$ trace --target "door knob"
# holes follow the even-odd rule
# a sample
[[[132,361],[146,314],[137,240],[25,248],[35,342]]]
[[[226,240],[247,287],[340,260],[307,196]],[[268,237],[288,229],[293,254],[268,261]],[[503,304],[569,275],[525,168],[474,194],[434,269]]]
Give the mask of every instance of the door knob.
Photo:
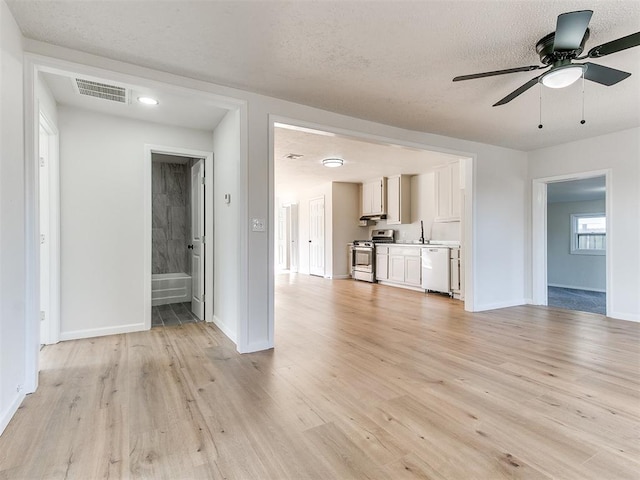
[[[193,249],[194,247],[195,246],[191,244],[186,247],[189,249]]]

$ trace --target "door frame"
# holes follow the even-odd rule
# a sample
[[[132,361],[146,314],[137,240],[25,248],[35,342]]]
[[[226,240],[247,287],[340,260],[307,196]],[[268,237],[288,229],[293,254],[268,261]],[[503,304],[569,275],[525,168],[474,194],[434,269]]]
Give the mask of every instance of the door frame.
[[[213,322],[213,273],[214,244],[213,225],[214,221],[213,214],[213,164],[214,154],[210,151],[197,150],[181,147],[145,144],[144,149],[144,185],[143,189],[144,201],[144,259],[143,263],[144,275],[144,329],[150,329],[152,321],[152,177],[152,154],[162,154],[201,159],[204,159],[205,185],[205,211],[212,212],[208,216],[210,221],[206,221],[207,216],[205,213],[205,239],[204,252],[205,274],[205,302],[204,321]]]
[[[615,220],[612,215],[612,169],[572,173],[549,177],[532,179],[532,278],[532,297],[531,304],[548,306],[547,251],[547,184],[605,176],[605,212],[607,219],[607,238],[605,251],[606,287],[606,316],[611,313],[611,295],[610,288],[613,284],[612,280],[613,274],[612,268],[613,242],[615,227]]]
[[[49,228],[45,238],[49,249],[48,262],[49,277],[48,288],[49,307],[45,321],[48,327],[47,335],[44,344],[54,344],[60,341],[60,211],[59,132],[55,125],[39,107],[39,125],[47,132],[48,138],[48,204]],[[38,217],[38,232],[41,233],[39,215]],[[41,274],[42,266],[39,260],[39,277]],[[40,200],[40,191],[38,187],[38,203]],[[38,183],[40,180],[40,170],[38,170]],[[40,292],[37,299],[40,305]],[[40,141],[38,128],[38,146]]]

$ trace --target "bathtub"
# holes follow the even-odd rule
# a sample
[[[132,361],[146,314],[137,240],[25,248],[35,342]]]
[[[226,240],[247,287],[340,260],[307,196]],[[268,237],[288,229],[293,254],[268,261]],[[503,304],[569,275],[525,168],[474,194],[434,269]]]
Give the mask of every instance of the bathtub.
[[[174,303],[190,302],[192,298],[192,289],[191,276],[184,273],[167,273],[165,274],[152,274],[152,306]]]

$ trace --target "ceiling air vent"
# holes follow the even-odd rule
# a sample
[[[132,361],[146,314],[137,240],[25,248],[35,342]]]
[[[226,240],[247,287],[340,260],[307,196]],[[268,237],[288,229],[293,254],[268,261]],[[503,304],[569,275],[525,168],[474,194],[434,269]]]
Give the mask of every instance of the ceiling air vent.
[[[79,94],[103,99],[126,104],[129,103],[128,92],[125,88],[115,85],[108,84],[82,79],[76,78],[74,84]]]

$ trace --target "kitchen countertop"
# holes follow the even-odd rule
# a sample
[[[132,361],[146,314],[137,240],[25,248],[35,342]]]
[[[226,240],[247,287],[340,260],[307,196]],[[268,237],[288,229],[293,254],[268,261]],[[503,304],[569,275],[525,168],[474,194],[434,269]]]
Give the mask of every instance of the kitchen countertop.
[[[441,243],[437,242],[433,243],[424,243],[424,244],[412,242],[399,242],[383,244],[376,244],[379,246],[402,246],[425,247],[439,247],[456,248],[460,248],[459,242],[455,242],[451,241],[453,242]]]

